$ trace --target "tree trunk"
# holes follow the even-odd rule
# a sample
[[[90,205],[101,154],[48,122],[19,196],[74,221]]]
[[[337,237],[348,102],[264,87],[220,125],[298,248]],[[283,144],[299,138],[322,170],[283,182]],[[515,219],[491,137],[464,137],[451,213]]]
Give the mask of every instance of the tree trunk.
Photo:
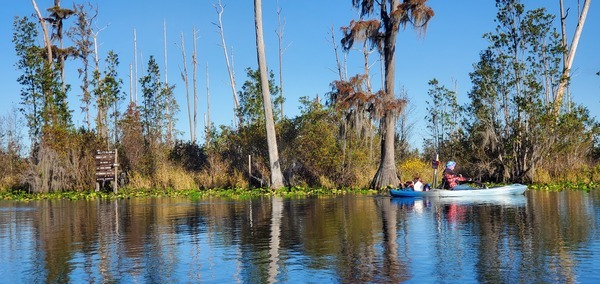
[[[371,184],[371,188],[376,189],[381,189],[388,186],[395,187],[399,185],[400,181],[397,175],[394,152],[395,126],[396,121],[394,111],[386,109],[383,116],[381,123],[382,138],[381,143],[381,159],[379,167]],[[395,44],[398,30],[392,27],[387,27],[384,43],[385,85],[384,105],[394,100],[394,90],[395,86],[394,82],[395,74]],[[388,24],[392,26],[393,24]]]
[[[342,64],[340,61],[338,53],[338,48],[336,42],[334,28],[332,25],[331,30],[331,36],[333,45],[334,55],[335,53],[337,71],[339,76],[339,80],[342,81],[344,80]]]
[[[190,140],[193,144],[195,141],[195,137],[192,118],[191,107],[190,97],[189,84],[189,74],[187,68],[187,59],[185,51],[185,42],[183,32],[181,34],[181,42],[182,48],[181,46],[183,61],[183,70],[182,75],[181,75],[185,85],[186,93],[186,99],[187,105],[188,117],[190,132]]]
[[[383,130],[381,144],[381,161],[377,172],[371,184],[371,188],[376,189],[381,189],[387,187],[397,187],[400,183],[397,173],[395,162],[394,150],[395,128],[395,117],[390,114],[386,114],[381,123],[381,129]]]
[[[46,24],[46,22],[39,9],[35,0],[32,0],[32,3],[36,12],[36,14],[41,25],[43,32],[44,43],[47,51],[47,62],[52,65],[53,59],[52,46],[48,28]]]
[[[239,103],[237,95],[234,75],[234,71],[229,59],[229,55],[227,49],[222,22],[222,16],[224,8],[220,0],[218,5],[220,9],[217,9],[219,23],[217,26],[219,29],[219,33],[221,37],[222,47],[223,49],[229,76],[231,89],[233,94],[234,104],[234,114],[235,118],[234,123],[237,125],[240,120],[238,116]]]
[[[278,20],[278,28],[276,32],[278,37],[279,60],[279,68],[280,94],[279,92],[280,101],[281,119],[283,120],[285,116],[284,113],[284,94],[283,75],[282,64],[283,66],[282,59],[284,50],[282,48],[282,42],[284,29],[281,23],[281,10],[279,7],[279,1],[277,1],[277,6],[278,6],[277,10]]]
[[[562,103],[565,90],[567,85],[569,81],[570,71],[581,34],[586,19],[590,4],[591,0],[585,0],[581,15],[579,17],[578,22],[574,36],[570,47],[565,46],[568,52],[568,56],[566,62],[564,62],[564,67],[563,71],[557,91],[557,94],[554,102],[554,106],[553,111],[555,115],[559,114]],[[562,0],[561,5],[562,7]]]
[[[167,40],[167,35],[166,20],[164,20],[163,30],[164,46],[164,82],[165,88],[169,88],[168,81],[168,63]],[[167,115],[168,124],[167,141],[168,145],[173,145],[174,141],[174,117],[171,115]],[[173,107],[170,102],[166,106],[167,114],[170,114],[171,112],[170,108]]]
[[[261,83],[266,127],[269,156],[271,171],[271,189],[278,189],[283,187],[283,181],[278,154],[272,107],[271,103],[268,76],[262,25],[262,0],[254,0],[255,16],[256,39],[257,49],[257,55],[261,78]]]
[[[138,93],[138,71],[137,52],[137,39],[136,30],[135,27],[133,31],[134,49],[134,63],[135,69],[134,78],[133,83],[134,81],[134,101],[137,105]]]
[[[194,25],[193,30],[193,50],[192,57],[193,77],[192,81],[193,87],[193,101],[194,99],[193,106],[193,139],[192,143],[196,143],[197,125],[197,111],[198,101],[197,78],[197,64],[198,66],[197,57],[197,31]]]
[[[210,108],[210,87],[209,82],[210,84],[209,75],[209,67],[207,62],[206,64],[206,80],[207,100],[207,110],[205,126],[205,136],[206,134],[205,140],[206,140],[205,145],[208,149],[211,139],[211,129]]]

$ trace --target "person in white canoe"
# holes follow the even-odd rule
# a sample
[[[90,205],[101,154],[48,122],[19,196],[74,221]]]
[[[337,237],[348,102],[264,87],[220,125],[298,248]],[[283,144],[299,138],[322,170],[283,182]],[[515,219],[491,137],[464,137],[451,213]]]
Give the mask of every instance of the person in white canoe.
[[[462,182],[465,182],[472,181],[472,179],[464,177],[460,174],[455,174],[454,170],[456,166],[456,162],[452,161],[448,161],[450,162],[447,162],[446,167],[443,173],[442,181],[442,185],[441,188],[446,189],[452,190],[453,188]]]

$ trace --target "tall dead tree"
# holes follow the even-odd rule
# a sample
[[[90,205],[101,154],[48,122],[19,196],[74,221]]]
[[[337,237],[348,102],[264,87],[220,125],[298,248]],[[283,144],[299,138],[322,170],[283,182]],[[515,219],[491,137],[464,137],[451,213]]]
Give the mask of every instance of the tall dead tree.
[[[206,139],[205,146],[207,147],[209,146],[211,139],[211,129],[210,108],[210,89],[209,70],[209,66],[207,62],[206,65],[206,80],[207,100],[207,111],[205,121],[205,136],[206,134],[205,141]]]
[[[42,15],[37,4],[35,0],[31,0],[37,16],[39,22],[42,28],[44,44],[46,49],[46,54],[47,62],[51,64],[53,61],[53,55],[52,46],[49,29],[45,19]]]
[[[561,22],[563,37],[563,43],[565,50],[565,55],[563,65],[563,71],[556,94],[554,102],[553,111],[555,115],[558,115],[562,106],[564,94],[570,79],[570,73],[575,55],[583,28],[585,23],[591,0],[584,0],[583,7],[579,15],[576,29],[570,47],[566,41],[566,15],[564,15],[563,0],[560,0],[561,14]]]
[[[214,6],[218,15],[218,23],[213,23],[218,29],[221,39],[221,47],[223,48],[226,64],[228,71],[230,82],[232,92],[234,101],[234,117],[235,115],[234,123],[237,125],[240,120],[238,116],[239,102],[236,90],[235,80],[235,76],[232,64],[230,63],[228,49],[227,51],[227,46],[225,40],[225,36],[223,27],[222,16],[225,7],[222,4],[220,0],[218,4]]]
[[[331,28],[331,40],[333,47],[334,52],[336,61],[336,67],[339,78],[339,81],[343,81],[347,79],[344,75],[344,71],[345,67],[342,63],[339,58],[338,48],[337,41],[335,37],[335,33],[333,25]]]
[[[257,54],[259,68],[260,72],[261,86],[265,119],[269,157],[271,172],[271,189],[278,189],[283,187],[283,178],[279,159],[272,107],[271,100],[271,96],[269,88],[269,82],[263,33],[262,16],[262,0],[254,0],[255,23]]]
[[[164,74],[164,85],[166,89],[170,89],[168,82],[168,66],[167,39],[167,35],[166,20],[164,20],[163,30],[164,44],[164,69],[165,67]],[[174,116],[167,115],[168,119],[167,124],[167,141],[169,145],[173,145],[175,137],[174,128]],[[167,102],[166,107],[166,111],[168,114],[173,113],[172,109],[173,105]]]
[[[137,103],[138,95],[138,63],[137,58],[138,54],[137,49],[137,37],[136,30],[135,27],[133,31],[134,51],[134,76],[133,80],[134,84],[134,103]]]
[[[188,115],[188,119],[190,130],[190,141],[193,142],[195,141],[195,136],[192,125],[191,103],[190,101],[189,78],[189,74],[187,68],[187,59],[185,49],[185,43],[184,34],[182,31],[181,36],[181,48],[183,60],[183,70],[181,73],[182,80],[184,81],[186,92],[187,109]]]
[[[198,36],[197,35],[198,31],[194,25],[192,34],[193,36],[193,51],[192,55],[193,77],[193,96],[194,100],[193,107],[193,128],[194,138],[192,143],[196,143],[197,121],[198,98],[197,81],[197,67],[198,63],[197,56],[197,40]]]
[[[282,47],[282,43],[284,31],[285,23],[282,26],[281,19],[281,8],[279,8],[279,1],[277,1],[278,28],[276,32],[278,38],[279,70],[279,83],[280,83],[279,87],[280,103],[281,119],[285,118],[284,113],[284,94],[283,73],[283,55],[284,51]]]

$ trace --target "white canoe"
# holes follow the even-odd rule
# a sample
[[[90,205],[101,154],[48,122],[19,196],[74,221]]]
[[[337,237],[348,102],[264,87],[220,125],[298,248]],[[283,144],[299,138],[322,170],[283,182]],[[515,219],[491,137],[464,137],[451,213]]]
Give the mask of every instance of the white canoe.
[[[527,187],[526,185],[518,184],[512,184],[510,185],[487,188],[474,188],[462,185],[458,186],[453,190],[437,189],[432,189],[428,191],[417,191],[397,189],[391,189],[389,194],[393,197],[479,197],[505,195],[521,195],[526,191]]]

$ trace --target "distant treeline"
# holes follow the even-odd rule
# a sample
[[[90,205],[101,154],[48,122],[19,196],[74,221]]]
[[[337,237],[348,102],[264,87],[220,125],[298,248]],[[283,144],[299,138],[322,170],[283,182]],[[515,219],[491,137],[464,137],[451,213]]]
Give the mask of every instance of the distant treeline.
[[[262,105],[260,71],[246,68],[247,79],[237,94],[239,99],[234,126],[208,124],[204,141],[181,141],[175,125],[179,104],[174,98],[174,86],[160,80],[160,68],[151,55],[139,83],[141,87],[141,101],[137,103],[123,91],[122,75],[118,74],[119,56],[110,51],[101,70],[93,47],[97,34],[93,29],[93,13],[82,4],[71,10],[56,6],[49,9],[50,14],[41,20],[22,17],[15,17],[13,41],[18,60],[15,66],[20,73],[21,106],[0,119],[0,189],[25,189],[36,192],[79,191],[93,189],[95,181],[95,152],[99,149],[118,149],[120,164],[130,187],[188,189],[243,187],[266,187],[269,183],[269,161]],[[498,1],[497,29],[483,36],[491,43],[481,54],[470,75],[473,87],[468,93],[467,104],[458,104],[457,93],[440,84],[435,78],[430,79],[426,113],[416,117],[426,117],[428,134],[421,152],[409,144],[415,117],[400,113],[396,127],[395,154],[400,180],[407,180],[418,176],[431,183],[431,160],[438,156],[442,161],[456,160],[463,175],[490,182],[549,182],[554,180],[588,182],[600,180],[600,152],[598,124],[586,107],[571,102],[568,87],[563,98],[559,86],[570,79],[564,76],[563,56],[568,51],[559,34],[553,27],[554,16],[541,9],[526,11],[518,1]],[[361,74],[331,82],[330,91],[322,98],[302,97],[300,114],[292,119],[282,115],[283,98],[271,72],[269,76],[281,166],[286,184],[292,186],[339,188],[344,187],[367,188],[378,169],[382,132],[379,124],[380,92],[373,91],[368,74]],[[67,96],[80,96],[85,123],[79,130],[72,124],[72,110],[67,104]],[[65,65],[78,61],[81,84],[76,90],[65,82]],[[25,127],[28,131],[29,144],[21,134]],[[72,45],[65,48],[64,38],[69,38]],[[406,103],[406,93],[398,101]],[[39,44],[38,37],[44,38],[44,45]],[[123,112],[119,106],[127,105]]]

